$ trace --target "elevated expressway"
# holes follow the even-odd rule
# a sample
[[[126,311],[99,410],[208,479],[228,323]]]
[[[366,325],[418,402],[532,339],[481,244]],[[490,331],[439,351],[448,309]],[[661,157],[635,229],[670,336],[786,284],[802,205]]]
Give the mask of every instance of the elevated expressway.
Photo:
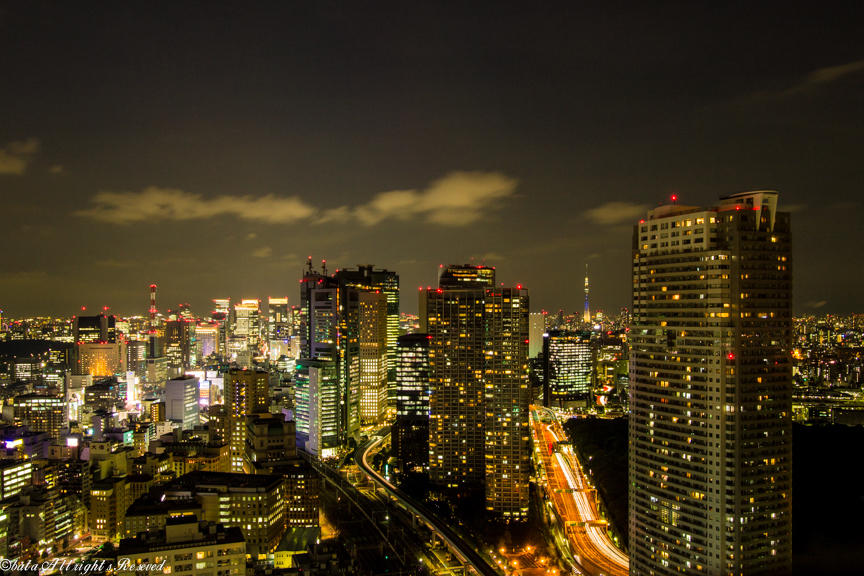
[[[532,407],[531,416],[535,455],[539,465],[538,477],[545,478],[545,489],[558,517],[564,525],[571,552],[585,572],[599,576],[627,576],[629,568],[629,561],[626,555],[617,548],[608,536],[605,520],[600,519],[596,505],[594,488],[590,486],[571,447],[560,442],[566,438],[555,413],[545,408]]]
[[[468,569],[481,576],[500,576],[500,573],[491,566],[454,531],[421,504],[401,491],[377,473],[367,461],[367,457],[371,451],[383,441],[383,437],[379,436],[369,440],[357,448],[355,455],[355,461],[359,468],[378,486],[384,489],[387,494],[394,499],[410,513],[422,521],[445,543],[456,558]]]

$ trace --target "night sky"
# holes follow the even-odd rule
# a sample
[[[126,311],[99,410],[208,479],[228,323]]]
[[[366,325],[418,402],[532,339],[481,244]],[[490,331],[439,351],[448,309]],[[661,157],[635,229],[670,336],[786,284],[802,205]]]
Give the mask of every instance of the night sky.
[[[629,3],[395,2],[389,3],[253,2],[0,2],[0,306],[5,316],[70,315],[107,306],[119,316],[146,313],[149,283],[158,283],[160,310],[188,301],[197,315],[208,315],[213,298],[288,296],[296,305],[304,259],[327,260],[329,269],[371,263],[401,274],[403,311],[417,312],[417,286],[434,285],[439,264],[471,262],[494,265],[502,282],[528,286],[534,310],[580,310],[585,263],[590,265],[592,308],[612,312],[629,305],[631,225],[674,192],[683,204],[710,205],[720,196],[758,188],[779,190],[781,207],[793,212],[795,303],[797,313],[863,312],[864,130],[864,19],[860,3],[800,2]]]

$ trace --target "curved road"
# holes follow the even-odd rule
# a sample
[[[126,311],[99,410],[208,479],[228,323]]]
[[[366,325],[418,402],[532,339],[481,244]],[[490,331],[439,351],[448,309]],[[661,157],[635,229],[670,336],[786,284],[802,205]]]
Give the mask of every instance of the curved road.
[[[572,522],[580,525],[567,530],[568,537],[573,546],[574,553],[580,558],[580,563],[587,573],[607,576],[627,576],[630,560],[610,540],[603,522],[599,517],[594,500],[586,491],[591,489],[572,450],[558,443],[566,438],[557,414],[547,408],[532,407],[532,424],[534,431],[535,442],[542,441],[540,448],[549,487],[549,496],[565,524]],[[542,423],[537,413],[542,410],[546,412],[551,420],[550,424]],[[553,453],[548,452],[550,446],[554,446]]]
[[[360,469],[394,498],[398,500],[410,511],[418,516],[438,533],[441,538],[446,541],[458,558],[466,565],[482,576],[501,576],[483,558],[449,527],[421,504],[405,494],[374,471],[366,460],[368,452],[383,440],[381,436],[368,441],[357,448],[355,455],[355,461]]]

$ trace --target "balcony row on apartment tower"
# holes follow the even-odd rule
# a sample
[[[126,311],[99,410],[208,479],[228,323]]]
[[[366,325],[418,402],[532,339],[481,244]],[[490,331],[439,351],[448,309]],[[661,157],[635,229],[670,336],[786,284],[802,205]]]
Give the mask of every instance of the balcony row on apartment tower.
[[[421,331],[429,336],[429,369],[431,393],[429,401],[429,460],[430,482],[442,488],[459,490],[484,485],[487,511],[508,518],[522,518],[528,513],[529,441],[528,418],[528,324],[529,312],[528,291],[522,287],[506,288],[495,286],[495,268],[467,265],[447,267],[441,271],[438,287],[420,291]]]
[[[630,573],[636,575],[669,575],[682,573],[724,575],[789,574],[791,569],[792,438],[791,433],[792,257],[789,213],[777,212],[777,192],[763,191],[724,196],[716,207],[704,208],[673,204],[655,208],[633,228],[633,317],[630,332],[630,423],[629,492]]]

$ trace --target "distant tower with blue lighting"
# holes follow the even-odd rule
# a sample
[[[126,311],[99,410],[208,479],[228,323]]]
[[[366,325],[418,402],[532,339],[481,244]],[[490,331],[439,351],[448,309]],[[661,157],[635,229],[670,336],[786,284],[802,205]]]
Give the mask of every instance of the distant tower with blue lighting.
[[[588,265],[586,262],[586,272],[584,288],[585,297],[584,304],[584,309],[583,322],[587,324],[591,324],[591,318],[589,304],[589,290],[588,269]]]

